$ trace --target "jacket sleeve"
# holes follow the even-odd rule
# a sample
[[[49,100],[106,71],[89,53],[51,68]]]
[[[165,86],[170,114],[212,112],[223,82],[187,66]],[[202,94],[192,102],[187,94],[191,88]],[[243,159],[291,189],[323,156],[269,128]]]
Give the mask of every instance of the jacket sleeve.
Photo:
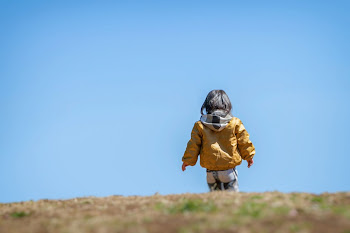
[[[238,149],[243,160],[249,160],[253,158],[255,154],[255,148],[251,141],[250,141],[248,132],[246,130],[241,120],[239,120],[237,126],[236,124],[235,132],[237,139],[237,143]]]
[[[191,133],[191,139],[188,141],[186,150],[182,158],[182,161],[189,165],[193,166],[196,164],[202,143],[202,132],[198,124],[198,122],[197,121],[194,125],[194,126]]]

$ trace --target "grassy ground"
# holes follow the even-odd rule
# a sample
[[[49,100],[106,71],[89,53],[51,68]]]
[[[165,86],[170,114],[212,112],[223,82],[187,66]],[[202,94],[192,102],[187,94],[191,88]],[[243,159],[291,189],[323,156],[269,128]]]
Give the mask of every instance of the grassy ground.
[[[180,233],[201,232],[237,232],[244,233],[255,232],[259,233],[284,232],[315,232],[319,233],[330,232],[350,233],[350,192],[315,195],[304,193],[294,193],[286,194],[277,192],[265,193],[242,193],[215,192],[202,194],[156,195],[144,197],[136,196],[125,197],[121,196],[113,196],[102,198],[91,197],[66,200],[44,200],[15,203],[0,204],[0,233],[25,232],[54,232],[67,233],[88,232],[92,233],[135,232],[145,233],[150,232],[176,232]]]

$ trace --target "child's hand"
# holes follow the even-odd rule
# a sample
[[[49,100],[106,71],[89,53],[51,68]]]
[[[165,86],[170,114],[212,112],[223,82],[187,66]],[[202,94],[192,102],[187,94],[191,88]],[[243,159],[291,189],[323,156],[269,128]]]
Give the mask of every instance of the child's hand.
[[[184,162],[183,161],[182,167],[182,171],[185,171],[187,166],[190,166]]]
[[[254,162],[252,158],[251,160],[249,160],[247,161],[248,165],[248,169],[249,168],[253,165]]]

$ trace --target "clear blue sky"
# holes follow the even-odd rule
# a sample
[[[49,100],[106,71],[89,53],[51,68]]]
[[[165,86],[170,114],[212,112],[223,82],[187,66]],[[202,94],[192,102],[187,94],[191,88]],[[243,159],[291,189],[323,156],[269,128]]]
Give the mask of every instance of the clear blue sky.
[[[245,192],[281,191],[286,192],[333,192],[350,190],[349,157],[350,103],[350,30],[349,1],[202,1],[84,1],[49,3],[45,1],[0,1],[0,8],[0,186],[0,202],[66,198],[85,196],[140,195],[207,192],[205,170],[198,165],[181,172],[181,159],[193,125],[200,117],[200,108],[208,92],[213,89],[225,89],[233,105],[233,114],[243,121],[256,148],[255,164],[248,170],[245,162],[238,168],[240,189]]]

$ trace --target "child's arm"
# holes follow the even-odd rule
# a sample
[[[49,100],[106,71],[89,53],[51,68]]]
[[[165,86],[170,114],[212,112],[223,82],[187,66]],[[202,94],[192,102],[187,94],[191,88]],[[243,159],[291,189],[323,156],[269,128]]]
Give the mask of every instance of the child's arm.
[[[246,130],[241,120],[240,119],[237,125],[236,124],[235,133],[236,133],[238,149],[241,155],[242,159],[246,160],[248,163],[248,169],[252,164],[253,166],[253,158],[255,154],[255,148],[251,141],[250,141],[248,132]]]
[[[196,164],[200,150],[202,142],[202,132],[201,130],[198,122],[197,121],[194,125],[194,126],[191,133],[191,138],[187,144],[187,147],[185,152],[182,158],[183,163],[182,168],[183,172],[186,168],[186,166],[193,166]]]

